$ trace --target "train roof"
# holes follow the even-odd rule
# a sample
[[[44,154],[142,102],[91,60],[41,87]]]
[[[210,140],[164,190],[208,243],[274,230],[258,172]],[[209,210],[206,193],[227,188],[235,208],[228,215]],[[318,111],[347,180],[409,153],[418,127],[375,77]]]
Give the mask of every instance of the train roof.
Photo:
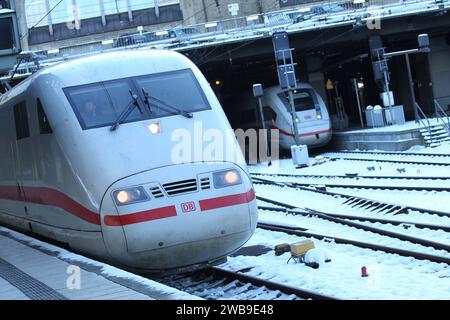
[[[60,62],[43,68],[24,80],[9,91],[0,96],[0,106],[12,98],[26,91],[32,82],[44,75],[51,75],[58,78],[60,86],[65,87],[110,80],[161,72],[191,68],[195,65],[188,59],[181,54],[177,52],[169,50],[160,50],[153,49],[149,50],[124,50],[97,54]]]

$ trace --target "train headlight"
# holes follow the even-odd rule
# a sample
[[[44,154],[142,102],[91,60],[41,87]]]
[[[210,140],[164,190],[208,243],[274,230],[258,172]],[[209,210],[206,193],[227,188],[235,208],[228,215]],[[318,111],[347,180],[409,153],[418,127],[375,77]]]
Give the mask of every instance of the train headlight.
[[[138,202],[146,201],[150,200],[148,195],[145,191],[143,187],[139,186],[141,187],[135,187],[121,190],[117,190],[113,192],[113,197],[117,205],[121,206],[122,205],[126,205]]]
[[[229,186],[241,184],[242,182],[241,177],[238,171],[234,169],[230,170],[218,172],[213,173],[214,186],[216,188],[221,188]]]
[[[154,135],[160,133],[161,133],[161,128],[160,123],[152,123],[147,126],[150,132]]]
[[[322,115],[321,114],[317,114],[317,118],[318,120],[322,119]]]

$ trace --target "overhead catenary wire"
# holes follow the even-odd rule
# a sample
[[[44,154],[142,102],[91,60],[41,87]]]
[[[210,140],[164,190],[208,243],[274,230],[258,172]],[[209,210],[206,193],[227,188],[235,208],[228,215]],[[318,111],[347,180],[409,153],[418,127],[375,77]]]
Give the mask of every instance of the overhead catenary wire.
[[[28,35],[30,31],[31,30],[32,30],[50,14],[52,14],[50,13],[60,5],[64,0],[61,0],[53,6],[41,19],[30,28],[27,31],[24,35],[22,35],[20,39],[22,39]]]

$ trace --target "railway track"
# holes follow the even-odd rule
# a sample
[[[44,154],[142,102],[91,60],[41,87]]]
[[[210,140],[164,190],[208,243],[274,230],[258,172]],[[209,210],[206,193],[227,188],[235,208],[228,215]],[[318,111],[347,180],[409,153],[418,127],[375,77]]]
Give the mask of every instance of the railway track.
[[[410,226],[414,225],[420,228],[427,228],[433,230],[441,230],[446,232],[450,231],[450,226],[425,224],[408,221],[392,221],[388,219],[380,219],[376,217],[351,216],[343,214],[336,214],[319,211],[307,208],[298,208],[297,206],[258,195],[257,192],[257,199],[264,202],[274,205],[276,207],[266,206],[259,206],[259,208],[264,210],[279,211],[296,215],[311,216],[350,227],[388,237],[413,244],[436,249],[448,253],[450,252],[450,245],[398,232],[392,231],[362,223],[357,220],[384,223],[392,223],[396,225]],[[338,242],[358,245],[365,248],[371,248],[375,250],[380,250],[391,253],[396,253],[403,256],[410,256],[418,259],[434,261],[434,262],[450,264],[450,258],[434,254],[428,254],[426,248],[420,248],[421,252],[386,246],[374,245],[370,243],[340,238]],[[328,235],[315,234],[304,230],[294,230],[298,235],[307,236],[316,236],[321,239],[330,238]],[[286,186],[282,184],[274,183],[279,186]],[[272,230],[279,231],[277,228]]]
[[[336,152],[332,151],[334,152],[328,152],[324,154],[358,154],[379,155],[400,156],[413,156],[424,157],[428,157],[435,158],[433,157],[442,158],[450,158],[450,154],[438,154],[434,153],[434,154],[421,153],[399,152],[377,151],[348,151]]]
[[[450,217],[450,213],[436,210],[433,210],[410,206],[401,205],[355,196],[342,193],[334,192],[320,188],[314,188],[297,185],[298,186],[283,183],[259,177],[252,176],[253,182],[255,184],[265,184],[276,185],[284,187],[289,187],[310,192],[326,195],[344,200],[340,204],[355,208],[364,209],[372,213],[397,215],[398,214],[406,214],[412,211],[417,211],[423,213],[441,216],[442,217]]]
[[[416,237],[414,237],[395,232],[390,231],[375,227],[368,226],[360,223],[356,222],[356,218],[351,219],[352,221],[333,215],[315,210],[308,209],[305,211],[290,211],[290,213],[301,215],[317,216],[322,219],[334,222],[366,231],[372,232],[381,235],[391,237],[405,241],[407,241],[425,246],[432,247],[438,250],[444,250],[450,253],[450,245],[439,243]],[[282,202],[273,200],[266,198],[257,196],[257,199],[262,200],[266,202],[270,202],[276,205],[291,209],[297,209],[296,207]],[[436,228],[443,229],[436,226]],[[267,207],[264,209],[268,209]]]
[[[375,180],[386,179],[411,180],[428,180],[432,181],[436,180],[449,181],[450,183],[450,176],[446,177],[432,176],[400,176],[396,175],[392,176],[372,176],[355,174],[337,175],[319,175],[297,174],[288,174],[278,173],[274,174],[270,173],[251,173],[252,176],[278,176],[282,177],[303,178],[309,178],[313,179],[318,178],[318,179],[323,178],[335,178],[351,180],[366,179],[371,179]]]
[[[403,226],[406,230],[412,226],[420,229],[441,230],[446,232],[450,232],[450,226],[439,225],[407,221],[387,219],[374,217],[362,216],[349,215],[332,213],[326,213],[326,215],[347,220],[358,221],[365,221],[374,223],[389,224],[399,226]],[[313,210],[309,210],[309,211],[298,209],[294,206],[286,205],[286,207],[258,206],[259,209],[264,210],[268,210],[282,212],[287,214],[309,216],[318,215],[316,214],[321,212]],[[257,198],[269,203],[274,200],[262,197]]]
[[[262,223],[258,223],[258,228],[267,230],[280,232],[301,237],[315,238],[316,239],[339,244],[350,244],[362,248],[375,250],[407,257],[412,257],[419,260],[427,260],[432,262],[450,264],[450,259],[448,258],[404,249],[380,245],[372,243],[366,242],[347,239],[323,234],[310,232],[302,230],[301,228],[289,227],[279,225]]]
[[[330,161],[341,160],[351,161],[370,162],[375,163],[373,162],[380,163],[392,163],[401,164],[420,165],[424,165],[441,166],[446,167],[450,166],[450,163],[444,162],[419,161],[405,160],[383,159],[364,158],[348,157],[330,157]]]
[[[293,180],[275,180],[278,182],[285,184],[289,184],[293,186],[299,186],[306,187],[319,185],[331,188],[346,188],[369,189],[396,190],[427,191],[431,191],[450,192],[450,178],[429,177],[425,178],[417,177],[407,177],[405,178],[392,176],[386,177],[377,177],[363,176],[359,177],[345,176],[303,175],[275,174],[258,174],[252,174],[253,177],[260,177],[264,176],[268,177],[272,177],[276,179],[279,177],[287,178]],[[449,182],[449,186],[425,185],[423,184],[427,182],[435,182],[439,180],[439,181]],[[409,181],[414,180],[419,184],[413,185],[405,184],[405,181]],[[385,179],[387,184],[380,184],[380,179]],[[371,182],[368,184],[364,184],[364,182]]]
[[[336,300],[336,298],[311,291],[282,284],[277,283],[253,276],[245,273],[249,269],[234,272],[218,267],[212,267],[205,270],[176,275],[155,279],[157,281],[199,297],[209,300],[225,299],[234,300],[295,300],[306,299],[329,300]]]

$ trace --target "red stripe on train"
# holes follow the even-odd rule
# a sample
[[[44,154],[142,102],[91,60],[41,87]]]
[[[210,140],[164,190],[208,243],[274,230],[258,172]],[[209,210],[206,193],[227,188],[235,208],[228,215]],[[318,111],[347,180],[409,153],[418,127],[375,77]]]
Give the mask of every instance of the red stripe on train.
[[[130,214],[116,216],[110,215],[106,215],[104,219],[105,224],[109,226],[121,226],[149,221],[166,218],[177,216],[176,208],[172,204],[172,206],[163,207]]]
[[[176,210],[175,206],[169,206],[167,207],[157,208],[141,212],[118,216],[107,215],[104,220],[106,225],[111,226],[122,226],[165,218],[177,216]],[[242,204],[250,202],[255,199],[255,194],[252,188],[248,192],[244,193],[220,197],[202,200],[199,201],[201,211],[204,211],[221,208],[229,206]]]
[[[26,202],[43,205],[54,206],[60,208],[69,213],[85,221],[96,225],[100,225],[100,215],[86,208],[65,194],[57,190],[44,187],[21,187],[25,194],[23,194],[18,186],[0,186],[0,199]],[[121,226],[177,216],[175,205],[165,207],[157,208],[135,213],[123,215],[106,215],[104,221],[107,226]],[[250,202],[255,199],[255,194],[253,188],[248,191],[249,192],[202,200],[199,201],[201,211],[205,211],[229,206],[242,204]]]
[[[313,135],[326,133],[330,133],[331,131],[331,129],[326,129],[328,130],[324,130],[312,132],[299,134],[299,136],[308,136]],[[280,130],[279,131],[280,133],[287,136],[294,137],[294,134],[290,133],[276,127],[273,128]]]
[[[65,194],[57,190],[44,187],[22,187],[24,194],[20,191],[19,186],[0,186],[0,198],[10,200],[27,202],[36,204],[54,206],[62,209],[83,220],[96,225],[100,225],[100,215],[86,208]]]
[[[255,193],[253,189],[250,189],[248,192],[244,193],[214,198],[199,201],[200,207],[202,211],[205,211],[219,208],[247,203],[253,201],[255,198]]]

